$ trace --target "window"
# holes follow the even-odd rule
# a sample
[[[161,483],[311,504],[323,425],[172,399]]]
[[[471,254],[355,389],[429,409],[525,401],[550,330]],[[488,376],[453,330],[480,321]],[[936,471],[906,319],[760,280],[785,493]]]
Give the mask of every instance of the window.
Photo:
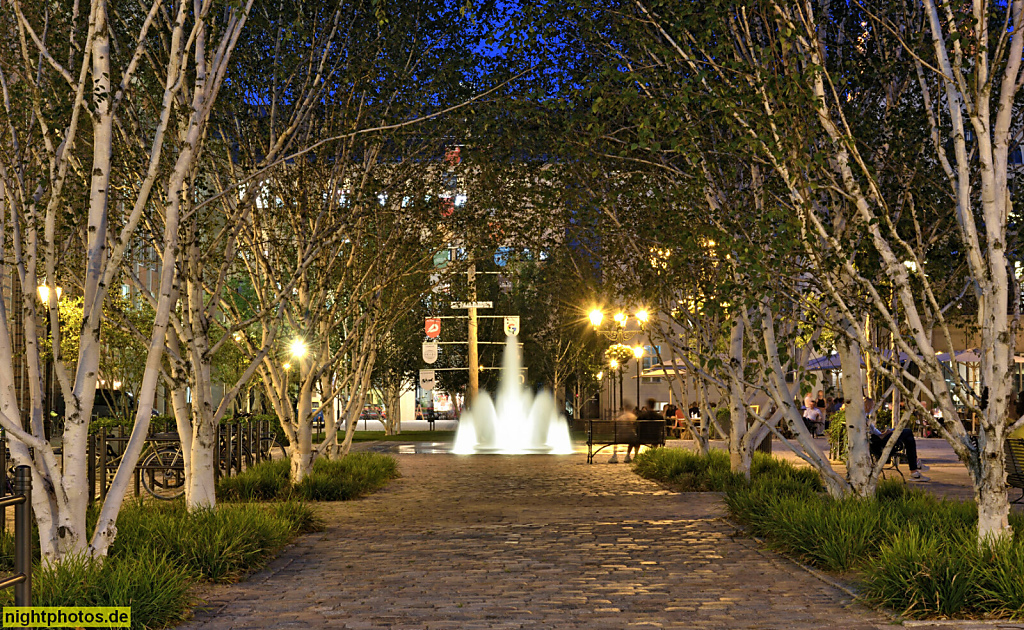
[[[1009,164],[1017,165],[1024,164],[1024,148],[1018,146],[1010,152],[1008,159]]]
[[[514,254],[514,250],[510,247],[503,246],[497,249],[494,255],[494,263],[498,266],[503,267],[507,265],[511,256]]]
[[[658,358],[660,351],[660,346],[645,346],[645,352],[642,362],[644,372],[645,371],[651,369],[652,366],[659,364]]]

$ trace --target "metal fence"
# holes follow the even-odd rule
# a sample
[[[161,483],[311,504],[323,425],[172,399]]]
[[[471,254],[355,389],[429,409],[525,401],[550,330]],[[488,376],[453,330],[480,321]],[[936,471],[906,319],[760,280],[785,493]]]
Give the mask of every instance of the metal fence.
[[[13,480],[5,474],[2,495],[0,499],[0,516],[5,526],[6,522],[7,507],[14,507],[15,532],[14,575],[0,581],[0,590],[14,586],[14,606],[31,606],[31,575],[32,571],[31,522],[31,469],[27,466],[19,466],[14,469]]]
[[[220,423],[214,446],[215,478],[235,476],[256,463],[270,459],[278,451],[283,457],[284,451],[277,441],[280,437],[268,421],[240,420]],[[184,493],[184,462],[180,439],[177,432],[152,432],[147,438],[145,447],[133,472],[134,495],[139,496],[143,490],[160,499],[176,498]],[[89,437],[88,450],[89,500],[105,499],[130,437],[130,427],[103,427]]]

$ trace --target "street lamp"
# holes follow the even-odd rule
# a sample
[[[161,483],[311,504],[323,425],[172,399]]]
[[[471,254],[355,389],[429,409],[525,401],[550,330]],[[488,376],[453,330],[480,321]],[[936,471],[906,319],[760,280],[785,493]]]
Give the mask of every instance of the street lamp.
[[[630,340],[644,329],[650,318],[650,312],[646,309],[639,306],[631,316],[637,320],[641,330],[627,330],[626,327],[630,318],[629,314],[622,310],[618,310],[611,316],[615,324],[613,328],[602,329],[601,325],[605,318],[605,314],[599,307],[594,307],[587,315],[595,331],[614,342],[620,343]]]
[[[637,402],[637,408],[640,408],[640,385],[641,365],[640,361],[644,355],[644,349],[643,345],[638,344],[632,348],[634,357],[635,357],[637,365],[637,380],[636,384]]]
[[[50,435],[51,431],[51,419],[54,414],[54,395],[56,390],[53,376],[55,356],[52,352],[51,356],[47,359],[45,368],[44,431],[44,435]],[[51,292],[50,288],[45,282],[36,288],[41,302],[49,309],[50,303],[49,301]],[[53,290],[57,301],[61,298],[62,290],[61,286],[55,286]],[[60,315],[58,307],[57,314],[57,322],[58,334],[56,338],[59,342]]]
[[[300,359],[306,355],[308,350],[306,343],[301,339],[296,338],[290,345],[290,352],[295,358]]]
[[[44,283],[38,287],[37,291],[41,301],[49,306],[49,300],[50,288]],[[62,288],[58,286],[55,287],[56,297],[59,301],[62,293]]]
[[[604,329],[600,327],[605,318],[604,312],[598,307],[594,307],[588,312],[588,317],[596,332],[613,341],[617,345],[621,345],[645,330],[651,316],[650,312],[646,308],[638,307],[633,311],[632,316],[637,321],[639,328],[635,330],[627,330],[627,325],[631,316],[625,310],[616,310],[612,318],[615,324],[614,328]],[[617,357],[613,357],[609,364],[613,370],[619,367],[619,405],[623,405],[622,392],[622,371],[621,366],[625,364],[631,353],[637,360],[638,371],[637,378],[637,404],[639,408],[639,397],[640,359],[643,355],[644,349],[640,344],[636,349],[625,346],[619,349],[621,353]]]

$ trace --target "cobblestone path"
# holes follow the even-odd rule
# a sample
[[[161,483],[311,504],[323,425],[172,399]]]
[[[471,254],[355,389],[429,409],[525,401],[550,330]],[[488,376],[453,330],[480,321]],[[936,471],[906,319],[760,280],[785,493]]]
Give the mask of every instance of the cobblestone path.
[[[321,512],[329,526],[325,532],[304,536],[270,565],[241,584],[215,587],[206,593],[206,605],[186,628],[393,628],[414,629],[539,628],[702,628],[872,629],[890,626],[890,619],[850,601],[849,597],[780,557],[735,534],[734,528],[722,519],[723,509],[717,495],[672,493],[633,474],[626,465],[585,464],[585,457],[398,455],[403,477],[380,493],[360,501],[321,505]]]

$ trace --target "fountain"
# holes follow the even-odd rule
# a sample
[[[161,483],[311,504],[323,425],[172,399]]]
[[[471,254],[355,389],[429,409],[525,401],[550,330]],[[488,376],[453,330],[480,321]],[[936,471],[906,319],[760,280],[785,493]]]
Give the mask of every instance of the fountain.
[[[520,384],[520,358],[516,337],[510,336],[506,340],[497,399],[493,400],[487,393],[481,392],[470,409],[463,412],[452,452],[458,454],[570,454],[574,452],[566,419],[557,411],[554,396],[546,390],[535,396]]]

